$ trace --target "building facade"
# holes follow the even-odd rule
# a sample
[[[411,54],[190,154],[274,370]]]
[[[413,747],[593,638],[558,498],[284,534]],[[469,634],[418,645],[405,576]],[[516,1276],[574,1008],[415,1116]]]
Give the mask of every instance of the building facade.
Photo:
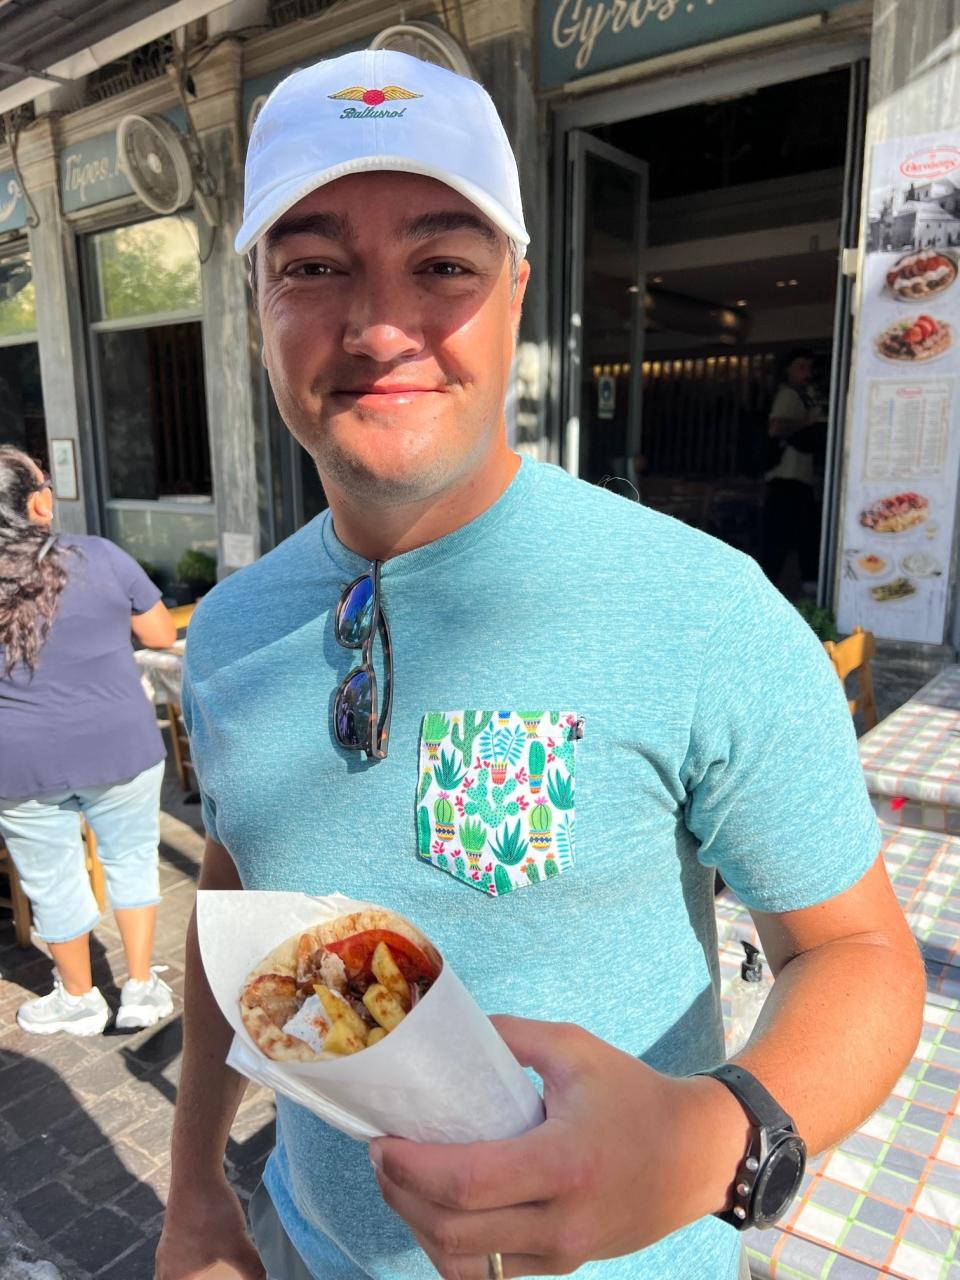
[[[317,59],[377,42],[432,58],[483,81],[498,105],[519,161],[533,266],[509,405],[509,426],[518,447],[656,506],[762,557],[769,457],[766,424],[784,365],[799,350],[809,357],[814,374],[802,397],[821,427],[808,469],[818,522],[819,599],[858,620],[859,600],[891,599],[889,614],[864,615],[879,635],[937,653],[960,640],[954,547],[957,472],[944,444],[933,483],[930,445],[916,466],[905,454],[909,421],[897,419],[898,452],[883,480],[864,464],[856,420],[888,397],[896,410],[900,369],[872,369],[860,337],[883,311],[864,279],[869,258],[884,254],[888,276],[915,247],[941,255],[941,277],[957,271],[960,164],[950,165],[949,122],[960,120],[960,0],[542,0],[425,0],[393,5],[363,0],[235,0],[227,5],[194,4],[188,25],[164,31],[81,77],[0,87],[7,128],[0,144],[0,436],[38,455],[53,474],[60,528],[104,533],[138,556],[174,595],[185,551],[211,557],[220,576],[254,560],[324,506],[313,464],[285,432],[259,361],[257,325],[245,264],[231,249],[241,212],[243,151],[259,104],[285,73]],[[862,550],[851,530],[884,486],[893,491],[928,488],[935,541],[922,543],[930,575],[907,574],[888,540]],[[871,201],[871,161],[878,145],[921,138],[937,166]],[[956,346],[938,360],[936,384],[912,392],[960,436],[960,312]],[[913,600],[881,595],[858,561],[871,556],[889,569],[880,578],[913,583]],[[952,301],[949,286],[915,310],[936,312],[949,339]],[[776,569],[788,595],[800,590],[803,569],[795,556]]]

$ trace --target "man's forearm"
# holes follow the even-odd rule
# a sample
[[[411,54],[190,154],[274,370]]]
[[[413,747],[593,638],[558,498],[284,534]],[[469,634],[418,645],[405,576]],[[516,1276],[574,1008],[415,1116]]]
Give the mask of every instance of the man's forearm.
[[[184,1042],[181,1072],[173,1130],[171,1154],[174,1189],[213,1177],[222,1177],[224,1153],[230,1130],[247,1083],[243,1077],[224,1064],[233,1034],[210,990],[200,956],[194,911],[187,934],[184,1009]]]
[[[792,1117],[812,1153],[828,1148],[860,1125],[887,1096],[912,1055],[920,1033],[925,985],[922,961],[911,939],[867,935],[831,942],[795,957],[782,969],[764,1006],[753,1037],[735,1061],[759,1078]]]

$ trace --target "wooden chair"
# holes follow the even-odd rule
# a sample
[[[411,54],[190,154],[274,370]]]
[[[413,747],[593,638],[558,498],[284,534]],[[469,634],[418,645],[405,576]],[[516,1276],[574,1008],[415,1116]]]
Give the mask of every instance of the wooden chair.
[[[848,700],[848,707],[852,715],[860,715],[864,733],[874,727],[878,720],[870,663],[875,654],[875,640],[872,632],[865,631],[858,625],[851,635],[838,642],[824,641],[824,646],[838,677],[846,690],[846,680],[849,675],[856,673],[857,692],[854,698]]]
[[[195,602],[187,605],[174,606],[169,609],[170,613],[178,633],[184,633],[196,608]]]
[[[183,791],[189,793],[197,789],[196,773],[191,757],[189,739],[182,718],[180,703],[168,700],[167,707],[171,748],[178,777]]]
[[[7,893],[0,892],[0,905],[8,908],[12,911],[16,945],[25,949],[30,946],[31,920],[30,903],[23,891],[15,866],[6,846],[0,837],[0,874],[7,876],[8,886]]]
[[[0,840],[0,873],[6,874],[8,882],[8,892],[0,895],[0,906],[6,906],[12,911],[16,945],[25,949],[29,947],[32,921],[30,903],[22,888],[17,871],[6,845]],[[84,819],[81,828],[84,847],[85,866],[99,911],[104,911],[106,904],[106,887],[104,870],[96,852],[96,837]]]
[[[96,836],[84,818],[81,829],[85,853],[85,865],[99,912],[103,912],[106,908],[107,899],[105,873],[97,854]]]

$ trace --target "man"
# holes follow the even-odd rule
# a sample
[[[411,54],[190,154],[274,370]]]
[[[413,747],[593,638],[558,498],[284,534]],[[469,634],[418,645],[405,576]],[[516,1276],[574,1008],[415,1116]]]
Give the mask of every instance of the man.
[[[200,887],[342,892],[404,913],[431,937],[487,1011],[518,1058],[543,1077],[547,1122],[517,1140],[447,1147],[383,1139],[364,1147],[279,1098],[276,1148],[250,1207],[257,1252],[221,1168],[224,1145],[244,1083],[223,1066],[230,1035],[207,990],[191,925],[183,1061],[168,1212],[157,1260],[159,1280],[195,1280],[208,1275],[281,1280],[542,1275],[576,1270],[606,1278],[734,1280],[742,1239],[717,1212],[742,1225],[756,1210],[736,1184],[765,1182],[778,1208],[799,1174],[799,1150],[787,1118],[776,1171],[758,1141],[777,1102],[814,1151],[853,1129],[886,1096],[917,1040],[924,982],[917,952],[886,880],[842,691],[812,634],[744,556],[680,524],[509,451],[502,412],[528,270],[516,167],[490,101],[478,85],[399,54],[359,52],[296,73],[273,93],[251,139],[240,251],[252,250],[266,367],[285,423],[316,460],[331,510],[205,598],[192,621],[184,700],[202,784],[208,839]],[[697,1074],[723,1061],[712,884],[716,867],[751,907],[777,981],[756,1034],[736,1061],[775,1098],[752,1120],[728,1081]],[[464,811],[442,832],[420,800],[442,773]],[[446,733],[452,746],[421,770],[417,741]],[[544,760],[513,754],[519,724],[545,744]],[[553,805],[550,851],[519,859],[545,840],[546,819],[531,820],[546,791]],[[468,872],[461,869],[479,827],[488,833]]]
[[[775,464],[765,474],[766,485],[764,519],[764,571],[776,585],[790,551],[797,551],[803,592],[811,596],[816,593],[819,569],[820,513],[816,489],[817,465],[822,467],[825,456],[826,426],[823,410],[811,394],[813,359],[809,350],[794,350],[786,359],[783,378],[772,404],[768,424],[768,434],[772,449],[777,450]]]

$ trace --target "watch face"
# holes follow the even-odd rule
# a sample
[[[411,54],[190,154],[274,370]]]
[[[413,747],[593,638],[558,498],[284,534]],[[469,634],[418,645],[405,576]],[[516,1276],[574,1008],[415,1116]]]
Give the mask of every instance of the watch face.
[[[752,1197],[752,1214],[753,1224],[759,1227],[770,1225],[780,1217],[789,1205],[799,1187],[804,1172],[806,1152],[803,1140],[794,1135],[789,1135],[782,1140],[769,1155],[759,1175]]]

